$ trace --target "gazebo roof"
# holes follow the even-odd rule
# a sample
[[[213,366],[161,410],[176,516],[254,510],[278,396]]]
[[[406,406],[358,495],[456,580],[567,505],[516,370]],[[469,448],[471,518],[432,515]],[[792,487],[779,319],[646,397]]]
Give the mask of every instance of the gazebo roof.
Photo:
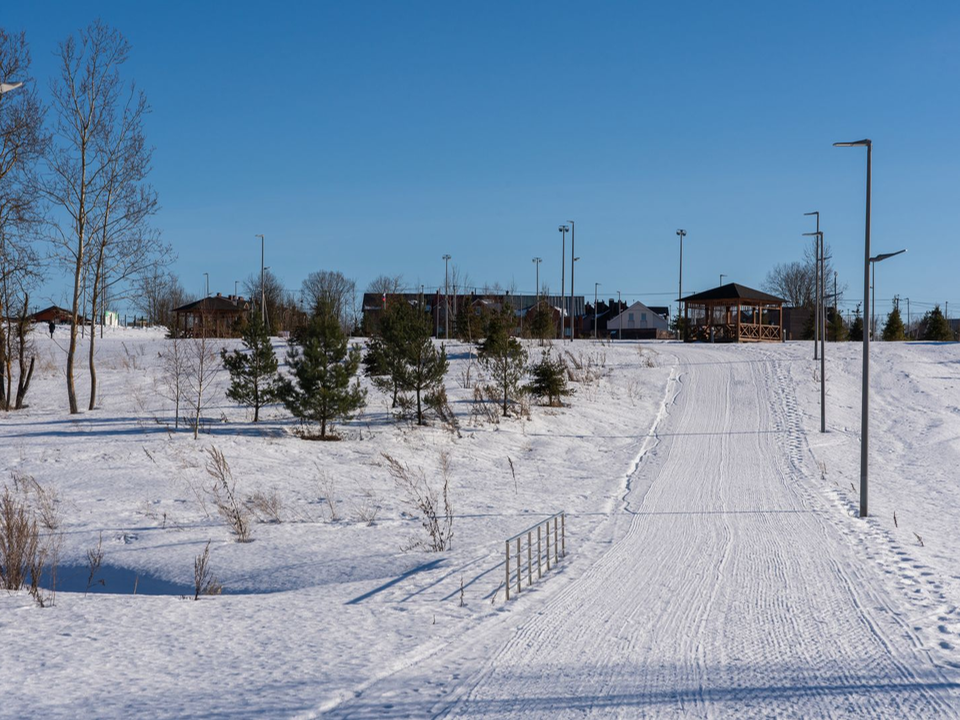
[[[682,298],[679,301],[687,302],[749,300],[780,304],[785,304],[786,300],[764,292],[735,283],[728,283],[718,287]]]
[[[218,295],[216,296],[211,296],[195,301],[174,309],[174,313],[203,312],[235,312],[243,310],[247,306],[247,302],[241,298],[235,300]]]

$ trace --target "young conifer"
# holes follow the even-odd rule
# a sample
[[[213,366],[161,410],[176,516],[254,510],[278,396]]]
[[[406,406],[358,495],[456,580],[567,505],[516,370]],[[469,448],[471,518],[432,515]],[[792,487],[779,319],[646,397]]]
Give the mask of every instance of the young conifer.
[[[934,309],[928,312],[924,317],[921,322],[924,328],[922,339],[929,341],[950,341],[954,340],[954,336],[944,315],[937,304]]]
[[[531,367],[532,382],[527,386],[528,391],[537,398],[546,399],[548,405],[554,407],[562,405],[562,397],[571,395],[573,391],[568,388],[567,379],[567,367],[562,357],[554,359],[549,352],[544,352],[541,359]]]
[[[336,315],[329,306],[325,305],[317,309],[297,343],[293,343],[288,351],[287,360],[292,372],[292,379],[282,378],[280,396],[286,407],[303,423],[311,422],[320,424],[320,439],[327,439],[334,422],[347,419],[365,404],[365,393],[355,379],[361,360],[359,349],[348,347],[348,340]]]
[[[901,341],[905,340],[905,332],[904,325],[901,318],[898,307],[894,306],[889,314],[882,333],[882,339],[885,341]]]
[[[478,348],[478,355],[480,362],[491,374],[494,381],[492,386],[502,398],[502,411],[504,416],[508,415],[509,404],[517,399],[524,390],[520,385],[527,359],[527,354],[519,341],[510,335],[512,315],[508,304],[503,311],[492,315],[487,324],[487,335]]]
[[[242,334],[243,350],[239,349],[229,352],[225,349],[221,349],[221,358],[224,366],[230,372],[231,382],[226,396],[239,404],[254,407],[254,422],[258,422],[260,408],[277,399],[278,362],[266,328],[259,313],[255,311]]]

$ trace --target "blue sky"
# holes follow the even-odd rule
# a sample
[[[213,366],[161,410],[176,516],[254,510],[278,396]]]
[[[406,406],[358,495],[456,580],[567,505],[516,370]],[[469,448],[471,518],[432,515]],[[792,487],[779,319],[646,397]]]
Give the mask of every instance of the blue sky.
[[[199,292],[209,271],[212,291],[233,292],[234,282],[259,269],[259,232],[267,236],[267,264],[294,290],[312,269],[341,270],[362,289],[379,273],[402,273],[410,286],[442,286],[444,252],[478,285],[496,283],[534,292],[534,256],[544,257],[540,278],[560,290],[560,222],[577,220],[577,294],[616,296],[664,305],[677,294],[678,227],[684,227],[684,290],[703,290],[726,279],[759,288],[772,265],[799,258],[813,222],[802,213],[817,209],[849,301],[862,297],[864,150],[831,148],[833,141],[874,139],[873,251],[910,250],[878,268],[878,312],[895,293],[920,304],[949,301],[959,316],[960,224],[960,5],[954,2],[658,3],[447,3],[435,2],[169,3],[23,2],[6,8],[0,21],[7,30],[25,30],[34,55],[34,75],[46,85],[57,41],[98,17],[122,30],[134,47],[126,72],[145,90],[153,107],[147,138],[156,147],[152,178],[163,206],[156,222],[179,256],[175,267],[188,289]],[[55,277],[49,291],[56,300],[62,282]]]

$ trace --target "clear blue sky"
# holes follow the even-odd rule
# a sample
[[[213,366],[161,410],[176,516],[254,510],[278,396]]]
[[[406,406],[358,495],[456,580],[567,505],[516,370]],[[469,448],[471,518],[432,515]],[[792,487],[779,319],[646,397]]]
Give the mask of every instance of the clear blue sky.
[[[442,286],[444,252],[475,281],[534,291],[533,256],[542,256],[541,279],[560,289],[560,221],[577,220],[577,294],[615,296],[615,290],[655,305],[674,300],[677,287],[678,227],[684,227],[684,290],[703,290],[727,279],[759,288],[771,265],[799,258],[813,221],[802,213],[817,209],[849,300],[861,298],[865,150],[831,148],[836,140],[874,139],[874,253],[909,248],[909,253],[878,266],[878,312],[895,293],[919,303],[960,303],[955,277],[960,269],[960,4],[953,2],[767,2],[465,3],[433,2],[168,3],[9,2],[0,21],[8,31],[25,30],[33,52],[35,76],[44,81],[52,74],[55,43],[98,16],[121,30],[134,46],[127,72],[146,91],[153,107],[147,138],[156,147],[153,177],[163,208],[156,221],[179,256],[175,268],[189,290],[200,291],[207,271],[212,291],[233,292],[234,282],[259,269],[259,232],[267,237],[267,262],[291,289],[312,269],[341,270],[363,289],[377,273],[402,273],[410,285]]]

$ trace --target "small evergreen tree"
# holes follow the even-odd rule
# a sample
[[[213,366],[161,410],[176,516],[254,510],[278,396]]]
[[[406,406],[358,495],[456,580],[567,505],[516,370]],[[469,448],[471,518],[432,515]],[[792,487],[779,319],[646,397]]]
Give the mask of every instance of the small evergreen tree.
[[[546,398],[548,405],[554,407],[562,405],[562,397],[571,395],[573,391],[567,386],[567,367],[561,356],[554,360],[549,352],[544,352],[540,360],[530,368],[532,382],[527,385],[527,390],[537,398]]]
[[[508,416],[509,404],[517,399],[524,390],[520,385],[527,359],[527,354],[519,341],[510,334],[512,314],[508,304],[502,312],[492,314],[488,322],[486,336],[478,348],[478,357],[481,363],[491,374],[494,380],[493,386],[498,394],[502,396],[502,411],[504,416]]]
[[[259,312],[255,312],[243,330],[242,339],[244,350],[237,349],[229,353],[225,348],[221,349],[221,359],[231,378],[231,383],[226,393],[227,397],[242,405],[252,406],[254,410],[254,422],[259,422],[259,409],[277,398],[277,377],[278,362],[266,327],[262,321]]]
[[[448,368],[448,360],[443,346],[438,350],[433,341],[428,318],[420,314],[405,324],[406,331],[401,349],[399,386],[403,391],[414,393],[416,398],[417,423],[421,426],[425,424],[423,407],[424,403],[429,407],[434,408],[446,398],[444,390],[443,381]]]
[[[348,340],[336,315],[328,305],[318,307],[298,341],[293,341],[286,357],[294,379],[282,378],[280,385],[280,397],[291,413],[303,423],[312,422],[320,424],[320,439],[326,439],[334,421],[345,420],[365,404],[365,392],[354,379],[362,359],[358,349],[348,347]]]
[[[804,308],[809,312],[801,330],[800,340],[813,340],[815,337],[816,311],[812,304]]]
[[[831,308],[829,312],[829,323],[827,327],[827,339],[832,342],[842,342],[848,340],[848,329],[844,320],[840,312],[835,308]]]
[[[556,329],[552,309],[546,301],[540,301],[535,308],[530,325],[531,336],[539,340],[539,344],[543,346],[546,339],[554,337],[556,333]]]
[[[895,305],[889,314],[882,333],[882,337],[883,341],[901,341],[905,340],[905,329],[897,306]]]
[[[863,341],[863,336],[864,328],[863,319],[860,312],[860,305],[858,304],[855,309],[854,318],[849,327],[848,339],[851,341]]]
[[[400,299],[389,303],[380,318],[376,334],[370,340],[363,360],[367,373],[373,380],[375,386],[392,395],[391,407],[397,407],[403,378],[404,364],[404,349],[416,311],[404,300]]]
[[[951,341],[955,338],[944,315],[937,304],[934,309],[925,314],[921,322],[924,328],[922,336],[922,340],[933,341]]]

